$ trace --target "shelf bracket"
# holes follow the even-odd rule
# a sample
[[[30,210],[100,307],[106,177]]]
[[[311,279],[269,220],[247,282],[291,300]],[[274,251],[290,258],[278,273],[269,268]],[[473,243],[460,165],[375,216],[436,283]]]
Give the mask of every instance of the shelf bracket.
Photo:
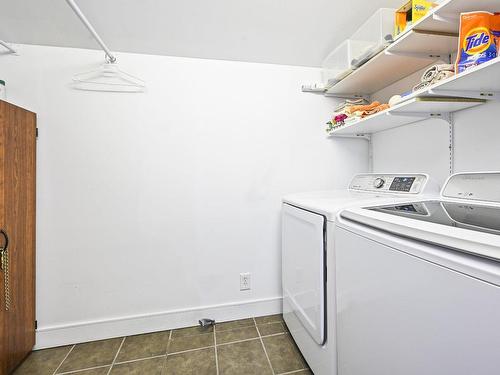
[[[374,172],[373,171],[373,147],[372,138],[371,134],[367,134],[359,133],[361,134],[345,135],[340,135],[330,134],[329,133],[328,138],[352,139],[359,139],[366,140],[368,143],[368,168],[370,173]]]
[[[369,100],[369,96],[358,94],[330,94],[327,92],[325,92],[324,96],[327,97],[335,98],[340,99],[362,99]]]
[[[455,166],[454,168],[455,160],[455,140],[454,133],[455,135],[454,126],[454,117],[453,113],[449,113],[445,121],[447,121],[449,128],[449,146],[448,144],[449,150],[449,172],[451,176],[454,172]]]
[[[440,119],[447,118],[445,117],[449,114],[447,113],[438,113],[416,112],[404,112],[392,111],[387,113],[387,115],[391,116],[395,116],[412,117],[419,118],[423,120],[428,119],[426,118]]]
[[[321,94],[325,94],[326,90],[327,90],[325,86],[321,84],[313,84],[311,85],[302,85],[301,90],[302,92],[309,93]]]
[[[448,55],[444,56],[440,54],[432,54],[421,52],[417,52],[395,51],[391,51],[387,50],[384,52],[386,55],[393,56],[397,56],[410,57],[424,59],[429,59],[438,60],[444,57],[447,57]]]
[[[372,139],[371,134],[362,134],[364,133],[349,135],[343,135],[341,134],[337,135],[334,133],[328,134],[327,138],[334,138],[353,139],[363,139],[369,141]]]
[[[500,101],[500,92],[484,91],[471,91],[465,90],[467,91],[461,90],[462,91],[456,90],[434,89],[428,89],[429,94],[439,96],[451,96],[468,98],[477,99],[482,99],[489,100]]]
[[[360,99],[360,98],[364,99],[369,100],[369,96],[358,94],[328,94],[328,88],[321,84],[313,84],[311,85],[302,85],[301,90],[302,92],[307,93],[318,94],[323,95],[327,97],[342,99]]]
[[[449,163],[449,172],[451,176],[454,172],[455,149],[454,144],[454,116],[452,112],[434,113],[410,112],[391,112],[387,115],[398,116],[405,116],[418,118],[417,122],[422,121],[428,119],[440,119],[446,122],[449,128],[448,135]]]

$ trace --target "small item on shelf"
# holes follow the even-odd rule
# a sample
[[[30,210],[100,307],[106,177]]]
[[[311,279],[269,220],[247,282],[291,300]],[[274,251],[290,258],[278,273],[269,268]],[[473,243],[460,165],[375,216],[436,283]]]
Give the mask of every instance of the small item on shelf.
[[[413,87],[413,92],[419,91],[448,78],[453,76],[455,73],[454,69],[454,65],[450,64],[436,64],[431,67],[425,71],[421,78],[421,80],[418,84]]]
[[[376,55],[386,48],[387,47],[382,45],[375,48],[371,48],[362,53],[358,58],[352,60],[350,64],[354,67],[353,68],[357,69],[363,65],[371,59]]]
[[[350,63],[353,58],[353,46],[352,41],[348,39],[334,49],[325,59],[322,64],[322,78],[325,85],[328,88],[333,86],[350,74],[353,70]]]
[[[351,115],[356,115],[357,113],[360,117],[362,113],[366,111],[369,111],[381,105],[381,103],[377,101],[375,101],[370,104],[366,105],[359,105],[353,106],[347,109],[346,110],[347,113]]]
[[[322,63],[322,77],[326,87],[331,88],[350,74],[356,69],[372,58],[393,42],[394,16],[395,9],[389,8],[380,8],[358,28],[356,32],[349,38],[332,51]]]
[[[356,105],[363,105],[368,104],[368,101],[367,100],[363,98],[358,98],[360,99],[347,99],[342,102],[336,107],[335,112],[341,112],[350,107]]]
[[[430,82],[434,80],[439,74],[440,73],[444,71],[454,72],[454,65],[452,64],[436,64],[431,67],[425,71],[421,78],[421,82],[429,81]]]
[[[344,114],[342,115],[335,116],[335,118],[328,122],[327,121],[328,128],[325,130],[329,133],[336,129],[341,127],[358,121],[360,119],[357,117],[348,117],[348,116]]]
[[[423,0],[410,0],[397,10],[395,14],[395,36],[396,36],[402,33],[410,26],[422,18],[431,10],[438,5],[434,2]]]
[[[381,104],[369,110],[366,110],[361,114],[361,118],[365,118],[373,115],[388,109],[390,108],[389,104]]]
[[[338,128],[358,121],[367,117],[383,111],[390,108],[389,104],[382,104],[376,100],[370,104],[364,104],[368,102],[364,99],[349,100],[349,99],[338,107],[332,120],[327,123],[328,127],[326,130],[329,133]],[[355,105],[352,103],[361,103]]]
[[[392,107],[400,103],[403,99],[401,95],[395,95],[391,97],[388,104],[389,104],[390,107]]]
[[[380,8],[368,19],[362,24],[354,34],[350,37],[352,49],[351,69],[356,69],[360,67],[384,49],[393,42],[394,18],[395,9],[391,8]]]
[[[495,14],[488,12],[471,12],[467,13],[462,13],[460,19],[459,46],[455,69],[458,74],[472,67],[482,64],[495,58],[498,56],[500,47],[500,13]]]
[[[6,89],[5,82],[4,80],[0,80],[0,100],[6,100]]]

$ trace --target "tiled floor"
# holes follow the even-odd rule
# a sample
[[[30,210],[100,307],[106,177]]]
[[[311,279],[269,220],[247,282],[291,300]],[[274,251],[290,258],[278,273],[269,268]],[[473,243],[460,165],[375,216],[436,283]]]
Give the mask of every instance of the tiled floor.
[[[284,374],[305,375],[312,375],[286,328],[281,315],[274,315],[221,323],[207,329],[193,327],[86,343],[33,352],[14,374],[19,375],[45,375],[64,374],[87,375],[150,375],[280,375]]]

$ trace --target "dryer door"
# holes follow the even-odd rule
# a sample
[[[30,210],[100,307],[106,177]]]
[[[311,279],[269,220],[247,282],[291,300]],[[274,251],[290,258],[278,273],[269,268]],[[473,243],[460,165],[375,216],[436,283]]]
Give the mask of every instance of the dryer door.
[[[312,337],[320,345],[324,345],[326,338],[325,330],[326,308],[325,298],[326,284],[326,220],[324,216],[284,204],[282,211],[282,277],[284,300],[284,315],[293,313]]]

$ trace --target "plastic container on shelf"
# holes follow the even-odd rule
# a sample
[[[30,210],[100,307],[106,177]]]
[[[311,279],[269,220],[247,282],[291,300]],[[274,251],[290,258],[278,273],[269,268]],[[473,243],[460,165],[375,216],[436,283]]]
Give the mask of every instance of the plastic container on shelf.
[[[364,23],[359,28],[351,37],[351,52],[352,56],[351,67],[353,69],[358,68],[389,45],[393,41],[394,21],[395,13],[396,9],[388,8],[382,8],[377,11]]]
[[[350,40],[346,40],[330,53],[324,61],[322,65],[322,75],[323,81],[329,88],[344,78],[353,71],[351,64],[353,59],[351,42]]]
[[[0,81],[0,100],[6,100],[6,88],[5,81],[1,80]]]
[[[385,8],[381,8],[376,12],[348,39],[341,44],[332,52],[328,56],[324,61],[322,65],[323,82],[329,87],[334,85],[381,51],[389,44],[393,41],[394,19],[395,9]]]

